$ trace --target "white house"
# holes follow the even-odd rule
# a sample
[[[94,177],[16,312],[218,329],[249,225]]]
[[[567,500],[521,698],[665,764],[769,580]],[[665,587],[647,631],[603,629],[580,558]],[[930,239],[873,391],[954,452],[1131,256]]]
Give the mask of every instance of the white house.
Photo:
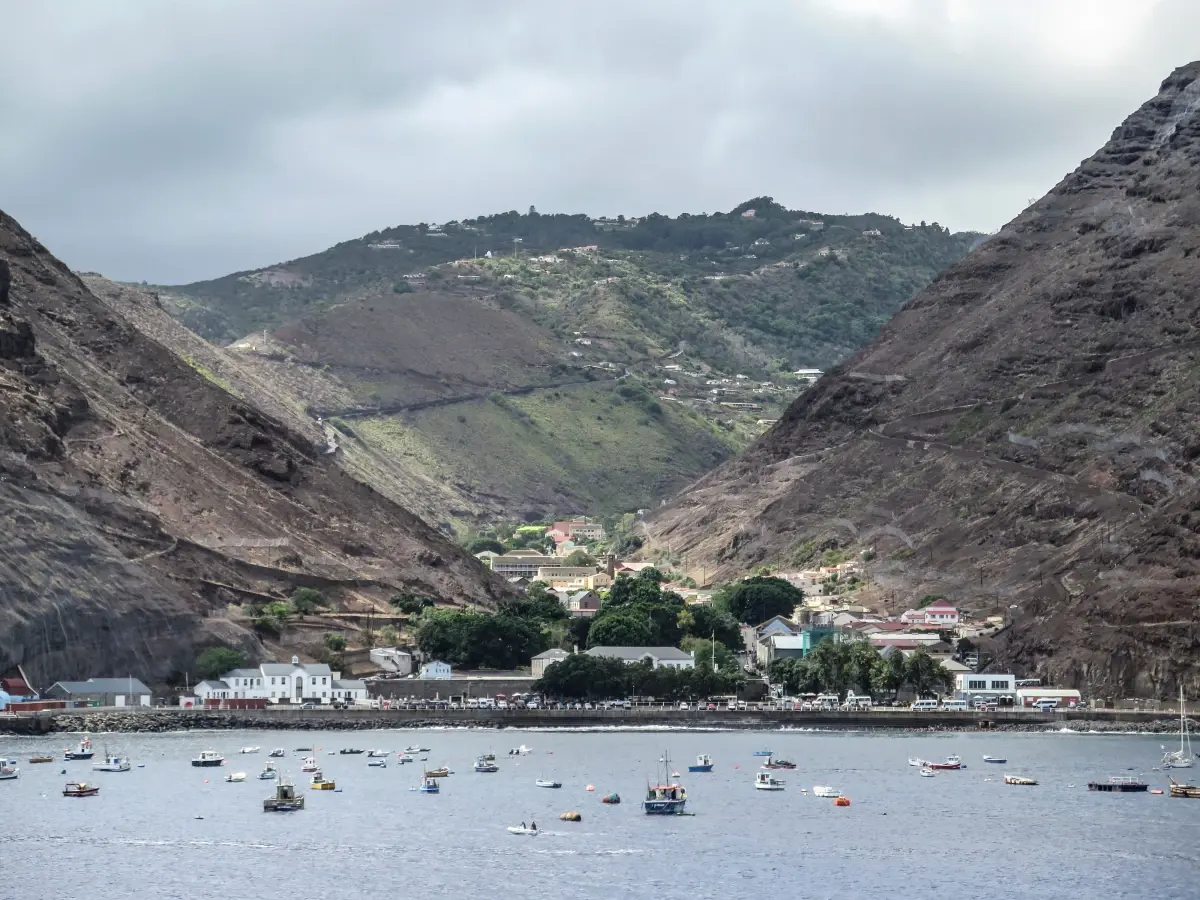
[[[589,649],[586,654],[595,657],[617,658],[628,664],[649,661],[653,668],[665,667],[681,669],[694,669],[695,662],[692,654],[673,647],[607,647],[601,646]]]
[[[374,648],[369,651],[369,658],[371,662],[389,672],[404,676],[411,674],[412,670],[412,656],[410,652],[394,648]]]
[[[969,672],[955,674],[955,698],[971,702],[978,697],[990,700],[1005,701],[1010,704],[1017,698],[1016,677],[1011,674],[980,674]]]
[[[924,608],[925,616],[925,625],[944,628],[952,628],[959,623],[959,613],[954,605],[944,600],[938,600]]]
[[[553,648],[533,657],[531,661],[531,674],[536,678],[541,677],[549,666],[555,663],[563,661],[571,656],[570,652],[557,648]]]
[[[452,676],[451,666],[447,663],[435,660],[423,664],[419,672],[417,677],[421,679],[432,680],[449,680]]]
[[[230,671],[220,679],[200,682],[194,692],[200,701],[235,699],[265,699],[271,702],[330,702],[335,699],[366,699],[366,685],[360,681],[341,681],[339,672],[333,672],[327,664],[301,664],[297,656],[293,656],[290,663],[263,663],[257,668],[243,668]]]

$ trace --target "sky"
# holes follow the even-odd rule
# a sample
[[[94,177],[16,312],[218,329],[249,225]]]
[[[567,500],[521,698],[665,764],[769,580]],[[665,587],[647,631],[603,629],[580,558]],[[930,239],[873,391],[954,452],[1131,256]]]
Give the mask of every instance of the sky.
[[[176,285],[296,258],[390,225],[441,222],[514,209],[603,215],[721,211],[766,194],[789,207],[822,213],[877,212],[962,230],[995,231],[1102,145],[1122,119],[1153,94],[1173,68],[1200,58],[1200,3],[1195,0],[652,0],[441,0],[423,4],[385,0],[57,0],[53,3],[0,0],[0,205],[72,267],[126,280]]]

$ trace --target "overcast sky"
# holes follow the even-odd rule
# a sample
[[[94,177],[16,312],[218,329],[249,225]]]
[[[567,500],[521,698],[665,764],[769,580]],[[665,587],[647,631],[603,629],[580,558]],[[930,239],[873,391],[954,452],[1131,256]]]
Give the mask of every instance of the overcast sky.
[[[440,0],[424,3],[356,0],[128,0],[0,0],[0,205],[72,266],[127,280],[180,283],[295,258],[388,225],[444,221],[511,209],[617,215],[723,211],[764,193],[788,206],[828,213],[873,211],[965,229],[995,230],[1100,146],[1124,116],[1150,97],[1172,68],[1200,57],[1200,3],[1195,0],[662,0]]]

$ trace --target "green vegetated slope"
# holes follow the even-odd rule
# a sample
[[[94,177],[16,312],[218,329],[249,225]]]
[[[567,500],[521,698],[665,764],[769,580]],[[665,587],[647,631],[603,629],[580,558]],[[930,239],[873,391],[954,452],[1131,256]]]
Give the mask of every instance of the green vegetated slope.
[[[631,219],[508,213],[466,221],[385,229],[309,257],[208,282],[158,290],[163,306],[200,334],[250,356],[255,367],[292,385],[322,383],[321,394],[300,397],[311,415],[327,421],[366,458],[438,483],[437,496],[404,502],[447,524],[523,514],[610,513],[652,504],[750,443],[806,384],[790,374],[797,367],[828,367],[873,337],[892,312],[978,241],[978,234],[954,235],[936,225],[909,226],[881,215],[829,216],[788,209],[760,197],[723,214]],[[302,370],[320,374],[320,379],[295,377]]]

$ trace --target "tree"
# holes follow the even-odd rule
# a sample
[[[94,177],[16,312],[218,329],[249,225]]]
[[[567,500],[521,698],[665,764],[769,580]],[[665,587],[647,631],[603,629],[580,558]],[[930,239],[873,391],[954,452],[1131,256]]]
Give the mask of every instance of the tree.
[[[692,625],[684,630],[689,635],[702,638],[713,638],[734,652],[739,652],[745,647],[738,623],[733,617],[710,604],[697,604],[688,608],[692,618]]]
[[[306,616],[318,608],[327,606],[328,602],[321,592],[312,588],[302,587],[296,589],[291,596],[291,608],[299,616]]]
[[[783,579],[770,576],[753,576],[742,581],[722,586],[714,594],[713,604],[727,612],[739,621],[749,624],[758,624],[778,615],[791,618],[797,606],[803,603],[804,593]]]
[[[254,619],[254,627],[257,633],[279,636],[286,627],[292,613],[292,608],[289,603],[273,602],[259,608]]]
[[[396,628],[391,625],[386,625],[378,630],[379,642],[385,646],[395,646],[399,641],[399,635]]]
[[[569,614],[558,595],[548,590],[544,582],[534,581],[523,596],[504,599],[498,605],[497,612],[548,623],[568,618]]]
[[[436,602],[431,598],[414,594],[405,590],[394,595],[387,601],[400,612],[410,615],[419,615],[426,609],[434,607]]]
[[[594,617],[588,635],[588,646],[647,646],[653,644],[654,625],[647,617],[632,610],[622,610],[604,615],[602,607],[601,614]]]
[[[226,647],[208,647],[198,654],[195,661],[196,668],[201,677],[205,679],[218,679],[223,675],[236,668],[240,668],[245,663],[245,655],[240,651]]]
[[[487,551],[493,552],[497,554],[504,554],[504,547],[499,541],[493,538],[487,538],[481,537],[469,543],[467,547],[468,552],[474,555]]]
[[[918,696],[949,691],[953,685],[953,677],[938,661],[933,659],[923,648],[917,648],[907,660],[906,670],[907,680]]]
[[[891,691],[894,699],[907,682],[907,661],[900,650],[893,648],[883,660],[880,676],[880,686],[885,690]]]
[[[736,672],[740,669],[736,656],[728,647],[719,642],[715,643],[709,639],[694,637],[685,637],[679,645],[682,650],[693,653],[697,665],[705,664],[711,668],[714,655],[716,664],[715,671],[724,672]]]
[[[569,619],[566,624],[567,628],[565,641],[570,642],[562,649],[587,648],[592,618],[585,616],[576,616]]]
[[[831,638],[825,638],[805,657],[805,662],[810,671],[810,675],[822,691],[840,694],[846,691],[850,681],[850,645],[835,641]]]
[[[512,669],[528,665],[530,658],[548,648],[550,639],[540,622],[506,613],[490,614],[449,609],[430,609],[422,615],[416,634],[417,646],[427,658],[436,658],[465,669],[484,668]]]
[[[564,559],[563,565],[569,567],[588,567],[597,565],[596,559],[583,549],[576,549]]]
[[[324,635],[323,642],[325,647],[330,651],[334,653],[340,653],[345,651],[347,644],[346,638],[342,633],[330,632]]]
[[[869,641],[859,640],[849,645],[848,660],[848,675],[850,683],[856,694],[870,696],[874,694],[875,689],[879,682],[883,663],[876,648]]]

